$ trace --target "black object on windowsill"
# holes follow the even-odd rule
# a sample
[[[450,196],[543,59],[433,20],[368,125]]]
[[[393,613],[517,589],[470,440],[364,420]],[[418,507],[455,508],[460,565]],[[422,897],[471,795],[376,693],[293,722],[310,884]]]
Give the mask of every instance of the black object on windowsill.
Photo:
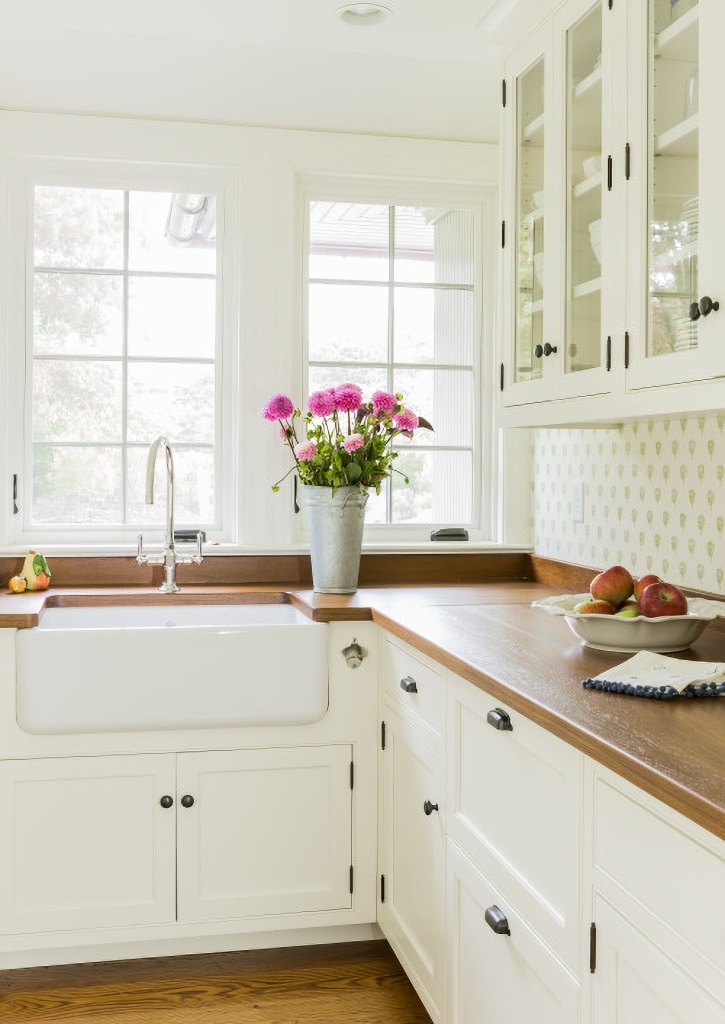
[[[202,543],[206,543],[206,535],[205,531],[197,530],[174,530],[174,542],[185,543],[196,543],[198,534],[201,534]]]
[[[468,541],[469,537],[467,529],[462,528],[443,528],[432,532],[430,537],[431,541]]]

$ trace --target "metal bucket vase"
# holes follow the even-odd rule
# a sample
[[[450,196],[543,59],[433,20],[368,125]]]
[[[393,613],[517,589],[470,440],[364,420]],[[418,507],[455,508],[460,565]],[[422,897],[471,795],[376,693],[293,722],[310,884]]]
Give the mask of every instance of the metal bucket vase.
[[[306,485],[301,490],[306,509],[314,592],[338,594],[352,593],[357,590],[365,512],[368,494],[353,486],[339,487],[333,492],[332,488]]]

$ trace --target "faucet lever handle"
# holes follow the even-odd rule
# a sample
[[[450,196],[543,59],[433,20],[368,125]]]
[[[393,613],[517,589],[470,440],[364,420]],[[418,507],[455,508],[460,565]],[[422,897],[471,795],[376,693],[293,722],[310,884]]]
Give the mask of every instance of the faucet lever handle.
[[[136,559],[139,564],[142,564],[148,562],[148,557],[143,551],[143,538],[141,532],[137,536],[137,554]]]

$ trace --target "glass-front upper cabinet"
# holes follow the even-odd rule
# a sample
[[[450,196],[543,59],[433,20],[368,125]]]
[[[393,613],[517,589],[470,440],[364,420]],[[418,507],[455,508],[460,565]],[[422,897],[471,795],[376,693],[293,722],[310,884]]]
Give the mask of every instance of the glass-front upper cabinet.
[[[603,102],[602,45],[602,3],[597,3],[567,29],[565,37],[566,59],[566,122],[565,151],[567,207],[566,212],[566,312],[564,345],[560,357],[563,374],[573,374],[600,367],[602,357],[602,269]]]
[[[514,355],[513,378],[515,382],[536,380],[542,376],[543,364],[540,352],[544,341],[544,261],[545,253],[544,164],[546,118],[544,109],[545,89],[545,59],[543,55],[516,78],[516,160],[514,245],[517,255],[514,266],[515,282]]]
[[[647,144],[642,156],[646,162],[641,187],[643,210],[639,231],[645,245],[640,248],[639,291],[645,298],[646,308],[631,312],[637,342],[627,380],[629,390],[710,378],[725,373],[725,316],[717,309],[725,294],[719,288],[725,277],[722,258],[724,214],[722,171],[725,152],[719,127],[725,76],[719,51],[725,28],[722,0],[644,0],[640,32],[646,41],[640,66],[648,87],[636,107],[644,112],[640,124]]]

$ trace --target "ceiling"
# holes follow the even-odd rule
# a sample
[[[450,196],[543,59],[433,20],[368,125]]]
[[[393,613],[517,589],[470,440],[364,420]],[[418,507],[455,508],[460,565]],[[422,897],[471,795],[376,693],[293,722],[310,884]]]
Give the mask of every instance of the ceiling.
[[[0,102],[7,108],[163,118],[474,141],[496,141],[498,130],[498,86],[500,70],[497,51],[479,23],[508,0],[383,0],[396,11],[393,21],[371,26],[350,26],[335,14],[343,0],[207,0],[203,3],[179,0],[0,0],[3,28],[0,38]]]

